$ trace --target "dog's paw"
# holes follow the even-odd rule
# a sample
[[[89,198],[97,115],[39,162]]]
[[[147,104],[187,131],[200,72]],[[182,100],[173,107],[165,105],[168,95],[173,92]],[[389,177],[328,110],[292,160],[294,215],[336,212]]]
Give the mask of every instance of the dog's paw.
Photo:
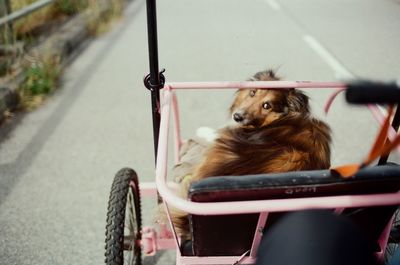
[[[216,130],[209,127],[199,127],[196,131],[196,136],[200,138],[202,138],[209,142],[213,142],[217,137],[217,133]]]

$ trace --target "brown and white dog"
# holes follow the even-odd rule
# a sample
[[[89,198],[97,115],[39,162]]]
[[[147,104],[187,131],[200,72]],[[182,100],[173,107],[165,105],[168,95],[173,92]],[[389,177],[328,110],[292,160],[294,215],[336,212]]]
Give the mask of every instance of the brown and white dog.
[[[226,176],[231,175],[235,176],[252,174],[273,173],[304,170],[326,169],[330,167],[330,144],[331,140],[330,129],[324,122],[311,116],[308,98],[304,93],[296,89],[243,89],[237,91],[236,96],[230,108],[232,118],[238,124],[223,128],[218,132],[218,136],[205,152],[203,159],[194,169],[190,177],[181,183],[182,189],[182,196],[186,196],[190,184],[195,181],[214,176]],[[171,219],[182,237],[188,238],[189,232],[188,223],[186,214],[173,210]],[[251,81],[270,81],[279,80],[273,71],[267,70],[254,75]]]

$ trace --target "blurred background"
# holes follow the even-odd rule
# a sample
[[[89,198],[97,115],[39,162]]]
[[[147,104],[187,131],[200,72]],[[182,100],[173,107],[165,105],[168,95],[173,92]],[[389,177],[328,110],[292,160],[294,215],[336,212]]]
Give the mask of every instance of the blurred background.
[[[150,93],[143,85],[143,77],[149,72],[145,0],[35,0],[0,0],[0,264],[102,264],[104,259],[104,235],[108,196],[114,175],[120,168],[127,166],[136,170],[141,181],[154,181],[154,161]],[[165,0],[158,2],[158,19],[160,68],[166,68],[166,81],[237,81],[246,80],[258,71],[272,68],[285,80],[333,81],[360,78],[387,81],[400,80],[400,1],[396,0],[200,0]],[[332,89],[305,90],[311,98],[312,110],[314,114],[327,122],[333,130],[332,165],[358,162],[367,154],[378,128],[369,111],[363,107],[350,107],[345,103],[342,95],[334,102],[328,115],[323,114],[323,107]],[[228,109],[235,90],[178,91],[182,122],[182,134],[185,139],[193,137],[197,128],[203,126],[218,128],[229,123]],[[166,252],[144,260],[144,264],[174,264],[174,252]],[[144,199],[142,212],[145,226],[151,223],[156,201]],[[398,161],[395,153],[389,160]]]

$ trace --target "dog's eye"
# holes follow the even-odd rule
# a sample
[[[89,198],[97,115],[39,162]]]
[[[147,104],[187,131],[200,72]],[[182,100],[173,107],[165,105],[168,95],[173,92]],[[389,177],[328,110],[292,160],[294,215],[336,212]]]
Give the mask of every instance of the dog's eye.
[[[272,107],[270,103],[266,102],[264,102],[262,106],[263,108],[267,110],[271,108]]]
[[[254,97],[256,93],[256,90],[250,90],[249,94],[251,96],[249,97]]]

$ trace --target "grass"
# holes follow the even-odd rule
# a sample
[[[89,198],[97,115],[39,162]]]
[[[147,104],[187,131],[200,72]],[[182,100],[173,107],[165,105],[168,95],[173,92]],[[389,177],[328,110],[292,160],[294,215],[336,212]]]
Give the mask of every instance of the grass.
[[[123,5],[122,0],[108,0],[110,5],[110,9],[105,12],[101,17],[101,21],[95,20],[89,20],[88,23],[88,29],[91,34],[91,35],[96,36],[100,35],[106,32],[110,29],[111,23],[110,22],[115,20],[121,17],[123,9]],[[100,12],[100,8],[97,0],[89,0],[88,6],[91,11],[96,13]]]
[[[28,34],[34,29],[42,25],[54,17],[54,12],[53,7],[54,6],[50,5],[39,10],[19,20],[14,23],[14,32],[17,38],[24,38],[26,34]],[[11,9],[14,11],[18,10],[36,1],[37,0],[11,0]]]
[[[34,12],[27,16],[15,22],[13,26],[16,39],[30,39],[34,37],[30,35],[34,31],[50,21],[54,21],[62,19],[66,17],[72,16],[87,9],[95,13],[100,11],[99,5],[101,1],[95,0],[57,0],[52,4]],[[123,8],[123,0],[107,0],[111,7],[102,17],[100,21],[94,20],[88,21],[88,29],[95,35],[107,31],[109,27],[109,21],[121,16]],[[11,0],[11,9],[14,11],[18,10],[38,0]]]
[[[31,62],[25,67],[24,72],[24,81],[20,89],[21,107],[24,109],[31,110],[42,104],[45,98],[54,91],[57,86],[61,70],[60,67],[60,61],[59,57],[55,57],[51,58],[45,58],[41,60],[36,60]]]
[[[90,11],[96,18],[100,11],[100,0],[57,0],[52,4],[41,9],[15,22],[13,26],[15,39],[21,40],[25,43],[34,43],[38,37],[37,34],[47,24],[62,20],[86,10]],[[42,104],[46,97],[56,89],[61,72],[60,65],[61,58],[48,55],[46,58],[36,58],[23,67],[24,82],[19,90],[21,100],[20,109],[31,110]],[[123,9],[123,0],[107,0],[111,7],[106,13],[102,13],[100,19],[88,19],[87,26],[90,34],[97,36],[109,30],[112,21],[121,16]],[[13,12],[28,5],[38,0],[11,0]],[[3,73],[6,69],[0,69]],[[41,56],[46,57],[46,55]]]
[[[54,7],[54,12],[60,14],[62,14],[70,16],[75,14],[87,8],[88,6],[88,0],[59,0],[55,2]]]
[[[4,76],[9,73],[9,69],[12,63],[11,59],[6,57],[7,56],[1,56],[0,59],[0,77]]]
[[[15,39],[30,40],[35,38],[34,34],[35,30],[48,23],[63,19],[67,17],[72,16],[84,10],[88,7],[88,0],[58,0],[54,2],[54,3],[42,8],[15,22],[13,26],[14,28],[14,35]],[[25,7],[30,4],[38,0],[11,0],[11,9],[15,11]]]

